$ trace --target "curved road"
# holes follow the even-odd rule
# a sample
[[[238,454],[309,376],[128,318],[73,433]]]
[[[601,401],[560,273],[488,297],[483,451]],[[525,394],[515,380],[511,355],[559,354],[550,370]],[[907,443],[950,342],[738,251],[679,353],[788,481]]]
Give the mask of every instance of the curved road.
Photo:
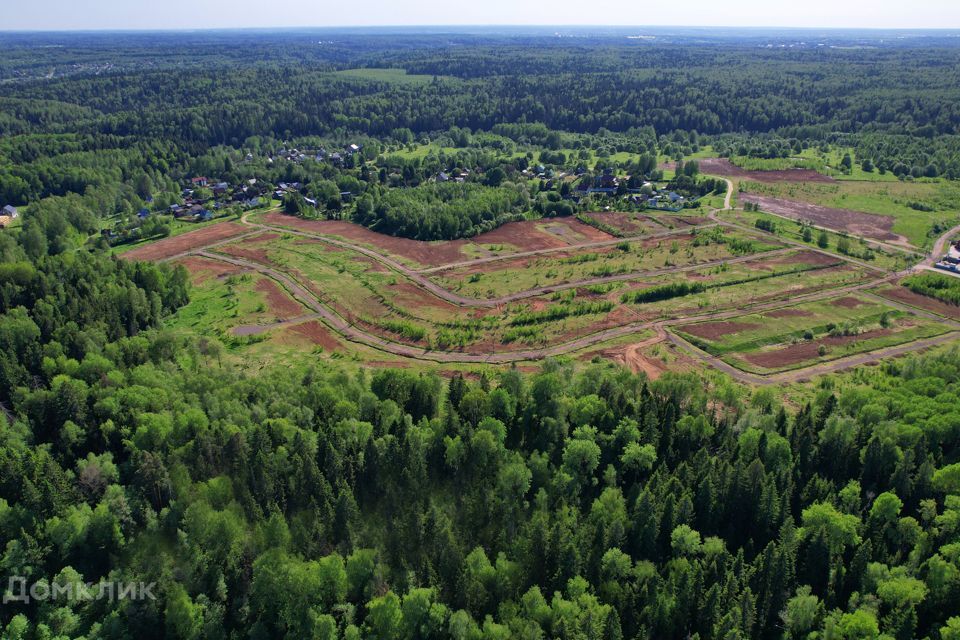
[[[415,270],[396,260],[377,251],[339,239],[312,232],[252,222],[243,215],[241,222],[265,231],[281,232],[317,240],[367,256],[412,281],[438,298],[459,306],[493,308],[521,300],[573,288],[684,272],[717,266],[726,263],[737,263],[786,252],[792,249],[780,249],[756,254],[687,265],[590,278],[533,288],[499,297],[484,299],[461,295],[444,288],[428,278],[425,274],[451,269],[459,266],[485,264],[509,258],[531,257],[561,251],[574,251],[611,246],[625,242],[654,238],[689,235],[690,230],[677,231],[633,238],[624,238],[514,253],[506,256],[496,256],[449,264],[425,270]],[[227,244],[229,240],[202,248],[206,250]],[[711,228],[720,225],[710,224],[698,228]],[[233,240],[249,236],[245,234]]]
[[[400,356],[445,363],[488,363],[495,364],[537,360],[569,353],[636,332],[653,329],[659,333],[666,327],[729,318],[744,314],[784,307],[784,300],[751,304],[741,307],[680,318],[632,323],[597,332],[563,343],[544,348],[482,354],[433,350],[392,341],[370,333],[348,321],[328,307],[311,292],[286,274],[258,262],[214,252],[209,250],[239,239],[234,238],[186,253],[229,263],[262,273],[284,286],[292,296],[312,310],[329,326],[346,339]],[[702,268],[721,262],[737,262],[791,250],[785,249],[728,260],[599,278],[533,289],[492,300],[480,300],[455,294],[432,282],[423,274],[466,264],[475,265],[503,259],[617,244],[621,239],[474,260],[418,272],[383,254],[339,239],[303,231],[249,222],[245,216],[241,219],[244,223],[262,230],[280,231],[313,238],[366,256],[414,281],[438,297],[462,306],[493,306],[566,288]],[[798,370],[764,376],[744,372],[698,349],[672,333],[665,332],[670,341],[699,360],[726,373],[739,381],[751,384],[778,384],[847,368],[931,347],[955,339],[959,332],[955,331],[936,337],[840,359]],[[868,289],[903,276],[904,272],[892,273],[884,272],[884,276],[854,285],[796,296],[789,301],[790,305],[813,301]],[[959,226],[944,234],[934,245],[934,259],[953,235],[960,232]],[[755,230],[717,219],[715,210],[709,215],[717,224],[753,232]],[[724,209],[731,208],[733,185],[728,179]],[[838,256],[785,239],[790,244],[834,257]],[[877,267],[844,257],[848,261],[876,271]],[[936,317],[959,331],[960,324]],[[684,233],[671,232],[657,235],[665,237]],[[931,257],[924,262],[932,264]]]

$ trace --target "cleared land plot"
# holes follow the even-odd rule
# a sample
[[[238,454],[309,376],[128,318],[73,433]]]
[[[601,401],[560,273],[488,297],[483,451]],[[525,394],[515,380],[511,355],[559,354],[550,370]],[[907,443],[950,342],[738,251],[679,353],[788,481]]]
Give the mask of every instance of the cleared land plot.
[[[854,258],[881,269],[893,271],[902,270],[919,262],[921,256],[906,249],[902,251],[895,248],[880,246],[843,233],[827,231],[827,247],[821,249],[818,244],[820,231],[811,229],[807,240],[804,236],[805,223],[783,219],[768,213],[738,210],[720,211],[720,218],[754,229],[758,220],[762,220],[775,226],[775,232],[771,235],[797,242],[801,242],[819,250],[828,251],[837,255]],[[843,241],[847,244],[846,253],[842,254],[837,250]]]
[[[834,179],[810,169],[793,168],[780,170],[747,170],[732,163],[724,158],[701,158],[696,160],[699,164],[700,173],[725,177],[752,180],[769,183],[780,182],[817,182],[828,183],[835,182]],[[675,170],[675,163],[665,163],[661,168]]]
[[[192,285],[197,286],[212,278],[221,278],[246,271],[242,267],[213,260],[200,256],[185,256],[176,260],[176,264],[182,265],[187,269]]]
[[[201,335],[217,337],[228,344],[233,344],[237,336],[250,336],[258,334],[276,324],[305,315],[310,312],[294,299],[271,279],[257,273],[230,271],[239,269],[232,265],[223,265],[224,269],[217,271],[217,261],[191,256],[183,260],[194,264],[203,259],[201,276],[194,278],[190,302],[171,318],[169,326],[175,329],[188,329]]]
[[[539,346],[558,343],[635,320],[637,314],[629,309],[610,303],[597,304],[568,297],[536,297],[504,307],[473,308],[454,305],[430,293],[396,273],[371,269],[351,250],[339,249],[319,241],[305,243],[303,237],[275,235],[264,242],[249,238],[220,247],[219,252],[230,255],[241,253],[248,259],[285,274],[306,288],[319,300],[347,321],[370,333],[400,343],[436,349],[481,353],[516,350],[532,345]]]
[[[704,285],[706,291],[689,293],[654,302],[630,302],[631,306],[653,318],[677,319],[729,308],[741,308],[750,304],[772,302],[865,282],[873,275],[860,268],[817,252],[800,249],[775,256],[757,256],[750,260],[738,263],[727,263],[712,267],[623,283],[606,296],[619,300],[623,294],[680,283],[696,283]]]
[[[868,226],[877,227],[882,234],[891,234],[905,237],[915,247],[927,247],[936,233],[932,230],[936,224],[943,229],[954,225],[958,214],[957,202],[960,197],[960,185],[952,181],[900,181],[888,182],[866,181],[838,181],[831,184],[805,183],[801,184],[746,182],[739,183],[740,190],[749,194],[819,206],[844,211],[852,211],[858,215],[848,220],[856,226],[861,218]],[[875,237],[852,228],[840,227],[836,222],[822,226],[844,230],[855,235]],[[866,213],[891,219],[893,224],[881,223],[875,218],[862,218]],[[745,193],[740,193],[741,202],[746,199]]]
[[[426,242],[395,237],[377,233],[359,225],[341,221],[314,221],[302,219],[276,212],[270,212],[262,216],[262,221],[267,224],[286,227],[337,237],[424,266],[438,266],[491,254],[491,247],[503,246],[505,254],[514,251],[527,251],[563,247],[585,242],[611,240],[612,236],[573,219],[563,218],[508,223],[494,230],[466,240]]]
[[[905,244],[909,243],[907,238],[891,231],[894,225],[894,217],[885,216],[844,209],[830,208],[810,203],[745,193],[740,193],[740,202],[756,204],[763,210],[798,221],[808,221],[814,224],[881,241]]]
[[[617,231],[624,236],[640,235],[653,232],[663,231],[668,228],[649,216],[642,213],[626,212],[590,212],[583,215]]]
[[[712,230],[707,232],[641,240],[625,241],[621,244],[597,248],[504,260],[492,263],[466,266],[442,272],[432,279],[447,289],[472,298],[491,299],[531,289],[554,287],[570,283],[637,274],[647,271],[689,267],[693,265],[772,251],[783,246],[772,242],[764,242],[740,232]]]
[[[952,319],[960,320],[960,307],[943,302],[934,298],[916,293],[902,286],[887,286],[870,292],[881,297],[924,310]]]
[[[121,255],[124,259],[156,261],[168,258],[249,232],[250,228],[235,222],[221,222],[173,237],[166,238],[125,252]]]
[[[704,350],[743,370],[761,373],[787,370],[815,363],[897,345],[941,334],[951,330],[949,326],[852,294],[786,307],[793,311],[789,314],[779,313],[773,322],[769,311],[741,315],[724,323],[709,322],[687,325],[679,328],[680,335]]]

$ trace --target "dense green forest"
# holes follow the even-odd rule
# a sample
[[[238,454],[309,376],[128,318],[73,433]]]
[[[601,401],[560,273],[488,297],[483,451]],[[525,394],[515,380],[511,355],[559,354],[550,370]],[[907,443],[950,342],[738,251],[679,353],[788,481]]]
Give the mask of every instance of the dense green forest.
[[[87,33],[62,50],[19,35],[0,61],[0,204],[26,205],[21,226],[0,232],[0,633],[4,640],[168,638],[587,639],[960,638],[960,351],[897,360],[820,381],[797,401],[727,383],[706,388],[700,375],[668,373],[654,382],[609,363],[544,362],[537,374],[507,368],[471,380],[395,369],[349,371],[330,361],[309,368],[243,373],[221,363],[219,343],[172,334],[163,321],[190,299],[185,268],[120,260],[109,253],[102,231],[126,224],[145,206],[159,212],[182,201],[182,186],[199,174],[234,184],[302,183],[297,209],[309,198],[321,203],[315,215],[342,215],[383,232],[426,239],[470,236],[520,215],[575,212],[548,173],[575,170],[586,181],[611,166],[634,177],[656,175],[658,154],[681,158],[710,143],[725,153],[781,158],[784,150],[843,142],[885,170],[960,177],[959,47],[777,51],[729,41],[721,46],[522,46],[513,40],[354,38],[323,53],[224,34],[185,37],[178,47],[140,45],[132,35],[109,42]],[[363,148],[339,163],[282,161],[288,147],[339,149],[352,142]],[[336,74],[357,67],[393,67],[426,77],[401,81]],[[701,196],[721,185],[685,175],[671,184]],[[913,284],[955,304],[955,291],[921,276]],[[440,171],[468,179],[439,184]],[[414,141],[435,149],[417,157]]]
[[[706,392],[696,376],[668,375],[653,384],[608,364],[581,369],[550,362],[534,377],[511,370],[475,382],[388,370],[351,376],[327,367],[246,377],[219,367],[209,344],[178,341],[155,327],[157,315],[184,302],[183,269],[124,264],[101,255],[71,252],[26,261],[19,247],[8,246],[2,277],[3,312],[0,334],[5,409],[0,454],[0,529],[6,542],[0,565],[8,599],[3,611],[7,637],[184,637],[568,638],[805,637],[815,630],[830,638],[957,637],[960,557],[957,552],[960,483],[957,352],[896,363],[858,375],[840,390],[825,382],[806,405],[786,411],[770,392],[725,387]],[[156,600],[20,601],[19,576],[32,584],[114,581],[155,583]]]

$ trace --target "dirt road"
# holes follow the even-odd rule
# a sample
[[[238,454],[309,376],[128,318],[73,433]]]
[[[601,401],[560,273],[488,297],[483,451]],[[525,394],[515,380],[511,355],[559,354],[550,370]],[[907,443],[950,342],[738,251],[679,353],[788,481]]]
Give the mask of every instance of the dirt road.
[[[328,307],[309,290],[288,275],[262,263],[211,251],[230,241],[222,241],[188,252],[256,271],[272,278],[344,339],[400,356],[435,362],[484,363],[498,364],[536,360],[570,353],[617,338],[650,329],[658,332],[654,337],[630,346],[641,349],[665,338],[700,361],[726,373],[738,381],[750,384],[780,384],[908,353],[948,342],[960,336],[956,331],[932,338],[783,373],[763,376],[744,372],[702,351],[665,329],[672,327],[713,320],[723,320],[747,313],[778,309],[786,305],[783,300],[757,303],[680,318],[629,323],[583,336],[561,344],[518,351],[477,354],[448,351],[437,351],[393,341],[370,333],[348,321]],[[757,259],[757,255],[694,265],[597,278],[532,289],[491,300],[480,300],[453,293],[429,279],[427,274],[461,266],[491,263],[503,259],[614,245],[625,240],[618,239],[483,258],[422,270],[415,270],[390,257],[347,241],[310,232],[251,222],[244,215],[242,222],[254,228],[249,235],[269,230],[313,238],[343,249],[361,254],[402,275],[437,297],[463,307],[493,307],[513,301],[580,286],[705,268],[717,263],[729,263]],[[819,300],[866,290],[899,278],[907,272],[891,273],[872,265],[780,238],[789,247],[758,255],[765,256],[783,253],[798,247],[847,261],[880,274],[875,278],[857,284],[796,296],[789,300],[790,305]],[[942,251],[950,237],[960,232],[958,225],[936,241],[933,255],[923,262],[928,266]],[[757,230],[716,218],[716,210],[709,214],[716,224],[753,233]],[[733,183],[726,179],[725,210],[732,207]],[[689,233],[673,231],[644,237],[661,237]],[[960,330],[960,324],[935,317],[939,320],[950,323],[952,328]],[[926,315],[910,308],[911,313]]]

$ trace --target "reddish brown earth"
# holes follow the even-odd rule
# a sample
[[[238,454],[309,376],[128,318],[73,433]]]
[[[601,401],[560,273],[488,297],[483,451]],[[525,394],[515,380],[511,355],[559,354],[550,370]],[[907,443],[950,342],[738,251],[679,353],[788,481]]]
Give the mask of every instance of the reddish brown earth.
[[[592,212],[585,214],[595,220],[618,230],[626,234],[634,234],[655,228],[662,228],[660,225],[641,215],[621,212]]]
[[[854,336],[825,337],[817,340],[794,344],[777,350],[766,352],[742,355],[741,357],[751,363],[769,369],[774,369],[815,359],[819,357],[818,351],[821,344],[831,347],[849,344],[857,341],[884,336],[892,333],[892,329],[876,329]]]
[[[851,309],[857,308],[866,304],[865,302],[856,298],[847,296],[830,301],[830,305],[837,307]]]
[[[199,256],[185,256],[176,260],[176,263],[184,266],[190,274],[191,281],[195,286],[212,278],[220,278],[240,273],[246,270],[239,266],[210,259]]]
[[[385,253],[400,256],[427,266],[437,266],[469,258],[461,249],[469,243],[482,244],[508,244],[516,247],[518,251],[526,251],[567,246],[579,242],[608,240],[612,237],[574,219],[560,218],[550,220],[545,223],[557,229],[558,233],[549,233],[536,228],[542,221],[525,221],[508,223],[494,230],[466,240],[427,242],[384,235],[349,222],[328,220],[320,221],[305,220],[275,212],[264,215],[264,221],[269,224],[281,225],[321,234],[341,237],[354,242],[370,245]],[[571,236],[568,242],[560,236]]]
[[[319,346],[326,350],[331,351],[337,350],[341,348],[341,344],[333,335],[326,326],[315,320],[313,320],[289,327],[288,331],[308,339],[314,344]]]
[[[935,313],[949,318],[960,319],[960,307],[948,304],[936,299],[916,293],[902,286],[891,287],[875,292],[876,294],[886,298]]]
[[[352,258],[354,261],[366,265],[367,272],[378,273],[389,273],[389,269],[381,263],[367,256],[357,255]]]
[[[744,169],[735,165],[725,158],[705,158],[697,160],[701,173],[768,183],[781,182],[835,182],[833,178],[808,169],[766,170],[758,170],[752,171]],[[675,163],[665,163],[661,168],[674,170]]]
[[[808,317],[812,315],[810,312],[803,310],[792,308],[785,308],[770,312],[765,314],[767,317],[774,318],[803,317]]]
[[[519,246],[516,241],[509,239],[516,230],[509,228],[512,224],[522,229],[525,234],[527,227],[538,233],[543,234],[536,228],[536,224],[553,229],[547,232],[562,239],[562,244],[574,244],[584,242],[593,242],[610,240],[614,237],[607,233],[585,224],[574,218],[553,218],[539,221],[526,221],[510,223],[490,232],[477,236],[475,241],[485,243],[490,242],[488,238],[502,231],[507,231],[511,235],[501,241]],[[541,248],[550,248],[547,246],[539,247],[533,246],[527,247],[525,244],[521,250],[535,250]],[[566,227],[567,232],[559,227]],[[584,240],[577,236],[583,236]],[[532,242],[538,242],[535,238]]]
[[[462,240],[432,243],[394,237],[374,232],[362,226],[343,221],[325,220],[307,220],[271,211],[262,217],[266,223],[294,228],[315,233],[340,237],[350,241],[374,246],[384,252],[404,257],[426,265],[439,265],[463,259],[460,249],[467,242]]]
[[[249,228],[234,222],[221,222],[176,236],[163,239],[137,248],[121,254],[122,258],[130,260],[148,260],[153,261],[168,258],[220,241],[249,232]]]
[[[247,259],[266,264],[270,263],[266,249],[266,243],[281,237],[279,233],[265,232],[238,240],[222,246],[219,250],[229,255]]]
[[[802,251],[796,254],[787,254],[773,258],[764,262],[765,265],[778,266],[807,265],[812,266],[823,266],[840,263],[840,259],[836,257],[810,250],[811,251]]]
[[[250,260],[264,264],[272,264],[265,249],[258,247],[247,247],[237,244],[232,244],[220,247],[219,251],[229,255]]]
[[[453,312],[459,312],[461,308],[447,301],[437,297],[414,285],[408,282],[400,282],[388,286],[389,290],[395,292],[395,300],[400,306],[405,307],[416,308],[426,306]]]
[[[294,300],[272,280],[265,278],[261,278],[255,286],[255,290],[261,293],[265,294],[268,306],[272,314],[279,320],[285,320],[296,317],[304,312],[304,308]]]
[[[907,244],[907,239],[891,231],[894,221],[892,216],[879,215],[846,209],[831,208],[809,203],[753,194],[741,193],[740,201],[757,204],[760,209],[798,221],[807,221],[819,226],[846,232],[856,235],[883,241]]]
[[[662,328],[657,328],[653,337],[634,343],[586,353],[579,359],[584,360],[591,360],[597,356],[608,359],[629,369],[634,373],[644,372],[649,380],[656,380],[667,370],[667,366],[662,360],[644,355],[643,350],[663,341],[667,338]],[[675,362],[673,369],[678,370]]]
[[[759,327],[760,325],[753,323],[747,323],[728,321],[718,321],[716,322],[710,322],[700,323],[683,326],[682,330],[687,333],[708,340],[713,340],[731,334],[737,333]]]
[[[673,216],[668,219],[688,226],[699,226],[710,222],[709,218],[694,216]]]

